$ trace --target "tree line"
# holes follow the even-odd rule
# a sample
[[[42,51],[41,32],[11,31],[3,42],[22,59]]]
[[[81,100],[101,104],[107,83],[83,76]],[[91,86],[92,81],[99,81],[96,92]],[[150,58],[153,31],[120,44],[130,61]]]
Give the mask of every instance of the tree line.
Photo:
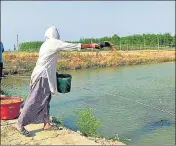
[[[118,50],[124,50],[129,49],[133,50],[146,49],[152,49],[167,48],[174,48],[175,46],[176,37],[171,35],[170,33],[167,33],[163,34],[138,34],[122,37],[121,37],[116,34],[110,37],[94,38],[82,38],[78,41],[67,41],[65,42],[78,43],[92,43],[90,42],[98,43],[106,41],[108,41],[115,45]],[[41,41],[36,41],[34,42],[24,42],[19,45],[19,51],[38,51],[43,42]]]

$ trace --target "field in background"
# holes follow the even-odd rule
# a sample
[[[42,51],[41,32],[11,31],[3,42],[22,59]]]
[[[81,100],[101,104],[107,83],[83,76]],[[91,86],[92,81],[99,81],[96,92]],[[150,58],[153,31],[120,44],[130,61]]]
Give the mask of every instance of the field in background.
[[[149,63],[155,63],[162,62],[175,61],[175,50],[139,50],[135,51],[118,51],[86,52],[62,52],[60,53],[60,57],[58,61],[57,68],[58,70],[77,69],[91,68],[108,67],[112,67],[128,65],[144,64]],[[3,56],[4,60],[4,68],[5,66],[4,73],[7,74],[31,74],[33,69],[35,66],[38,57],[38,53],[20,52],[4,52]]]

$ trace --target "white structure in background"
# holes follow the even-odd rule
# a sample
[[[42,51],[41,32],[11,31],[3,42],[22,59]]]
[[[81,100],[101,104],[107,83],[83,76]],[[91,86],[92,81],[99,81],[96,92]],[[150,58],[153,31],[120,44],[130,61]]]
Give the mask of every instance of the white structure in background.
[[[16,50],[20,49],[19,48],[19,45],[18,34],[17,35],[17,39]]]

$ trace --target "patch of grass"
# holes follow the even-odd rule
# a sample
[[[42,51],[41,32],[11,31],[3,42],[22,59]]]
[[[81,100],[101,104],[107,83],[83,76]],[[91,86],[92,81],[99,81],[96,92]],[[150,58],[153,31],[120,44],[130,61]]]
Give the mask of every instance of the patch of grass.
[[[127,142],[131,142],[132,139],[130,138],[126,138],[122,141]]]
[[[100,126],[100,121],[94,116],[93,111],[92,109],[83,109],[85,108],[81,109],[81,110],[77,112],[78,116],[77,126],[78,125],[80,129],[80,131],[84,136],[95,137],[98,135],[97,132],[97,130]]]
[[[110,140],[116,141],[116,140],[120,141],[120,138],[118,134],[114,134],[116,135],[107,139]]]
[[[61,127],[65,126],[64,125],[63,118],[53,117],[55,116],[51,117],[52,122],[56,124],[58,128]]]
[[[116,135],[107,139],[109,140],[116,141],[127,142],[131,142],[132,139],[130,138],[121,139],[118,134],[114,134]]]

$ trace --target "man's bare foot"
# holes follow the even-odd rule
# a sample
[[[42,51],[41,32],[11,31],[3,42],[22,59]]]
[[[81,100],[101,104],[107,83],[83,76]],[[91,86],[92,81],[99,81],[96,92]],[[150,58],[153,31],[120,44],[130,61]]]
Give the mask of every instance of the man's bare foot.
[[[54,126],[49,123],[44,123],[43,131],[44,130],[57,130],[58,129],[57,126]]]

